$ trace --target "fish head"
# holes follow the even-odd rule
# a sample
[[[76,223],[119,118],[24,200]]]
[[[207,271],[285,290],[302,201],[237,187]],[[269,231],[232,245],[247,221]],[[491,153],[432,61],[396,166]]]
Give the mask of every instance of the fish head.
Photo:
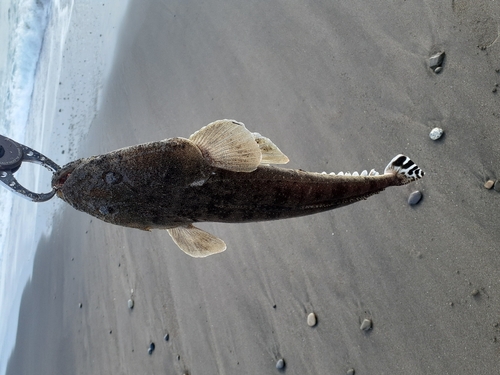
[[[58,197],[76,209],[104,221],[116,224],[145,229],[148,225],[141,225],[132,216],[139,210],[136,204],[137,196],[126,170],[119,164],[120,154],[106,154],[77,160],[69,163],[53,175],[52,186]]]
[[[198,189],[211,177],[214,169],[205,159],[197,145],[186,139],[174,138],[168,140],[133,146],[113,151],[105,154],[77,160],[66,165],[53,176],[52,185],[58,197],[76,209],[87,213],[104,221],[119,225],[143,229],[153,227],[169,227],[172,221],[178,222],[177,218],[169,214],[169,207],[180,204],[178,198],[190,189]]]
[[[106,160],[96,160],[103,158],[95,157],[80,159],[70,162],[54,174],[52,180],[52,186],[55,191],[57,196],[77,209],[84,211],[96,216],[93,211],[99,209],[95,207],[98,201],[108,199],[111,193],[109,186],[117,181],[111,181],[114,175],[109,170],[107,174],[101,171],[106,170]]]

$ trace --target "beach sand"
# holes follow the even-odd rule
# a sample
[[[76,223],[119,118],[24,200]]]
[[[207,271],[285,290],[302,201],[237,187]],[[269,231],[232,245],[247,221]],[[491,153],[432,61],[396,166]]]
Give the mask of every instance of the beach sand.
[[[499,178],[500,93],[493,92],[500,81],[499,4],[484,0],[443,2],[371,1],[356,0],[334,5],[329,1],[224,2],[219,0],[179,1],[150,5],[134,0],[127,10],[113,67],[102,98],[102,105],[78,154],[84,157],[139,143],[189,135],[210,122],[222,118],[234,118],[273,140],[290,159],[289,168],[331,172],[382,169],[398,152],[408,155],[427,173],[422,180],[404,187],[392,188],[368,200],[323,214],[283,221],[246,224],[205,224],[199,226],[224,239],[228,247],[224,253],[202,259],[190,258],[178,249],[165,231],[144,232],[110,225],[67,207],[57,215],[52,234],[39,243],[32,280],[23,294],[16,346],[8,366],[7,374],[274,374],[280,357],[285,360],[285,374],[345,374],[351,368],[358,374],[489,374],[497,372],[500,358],[500,278],[498,192],[483,188],[485,180]],[[428,67],[429,57],[440,50],[447,53],[441,74],[434,74]],[[417,189],[423,192],[423,199],[416,207],[407,205],[408,194]],[[445,137],[431,142],[428,135],[435,126],[445,129]],[[368,333],[359,329],[363,319],[372,319],[373,327]],[[310,327],[305,320],[312,311],[318,316],[317,326]],[[149,344],[155,343],[155,351],[148,356]],[[126,306],[131,297],[135,308]]]

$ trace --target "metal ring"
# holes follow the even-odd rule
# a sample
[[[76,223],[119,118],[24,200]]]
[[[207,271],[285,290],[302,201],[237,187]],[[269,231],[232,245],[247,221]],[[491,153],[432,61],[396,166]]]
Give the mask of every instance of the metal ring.
[[[17,181],[13,175],[20,167],[23,162],[28,162],[38,164],[53,172],[59,171],[60,167],[51,160],[40,153],[24,145],[18,143],[4,136],[0,136],[0,181],[4,183],[6,187],[16,194],[24,198],[34,202],[43,202],[52,198],[55,194],[55,189],[48,193],[35,193],[24,187]]]
[[[4,183],[11,191],[20,196],[33,202],[42,202],[46,201],[50,199],[55,195],[55,189],[48,193],[36,193],[29,190],[20,185],[13,175],[12,171],[0,171],[0,181]]]

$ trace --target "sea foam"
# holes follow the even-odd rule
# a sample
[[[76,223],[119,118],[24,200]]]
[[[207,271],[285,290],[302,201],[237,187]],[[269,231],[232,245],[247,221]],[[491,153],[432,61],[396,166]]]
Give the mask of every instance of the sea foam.
[[[2,20],[8,20],[7,25],[3,24],[3,31],[7,30],[8,37],[2,40],[1,48],[7,52],[1,66],[0,107],[2,114],[0,118],[0,133],[21,143],[25,140],[37,67],[43,43],[44,35],[47,26],[51,4],[49,0],[13,0],[1,2],[0,9]],[[15,340],[15,334],[17,330],[17,315],[24,283],[20,283],[20,274],[25,267],[20,259],[23,248],[23,241],[30,237],[30,229],[23,233],[24,221],[14,219],[12,213],[14,205],[14,195],[7,190],[0,187],[0,344],[0,374],[4,374],[9,352]]]

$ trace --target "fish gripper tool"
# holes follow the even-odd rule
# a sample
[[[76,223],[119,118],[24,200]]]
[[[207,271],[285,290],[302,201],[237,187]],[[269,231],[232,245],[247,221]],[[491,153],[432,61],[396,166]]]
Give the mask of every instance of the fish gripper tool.
[[[0,135],[0,182],[4,183],[7,188],[16,194],[33,202],[43,202],[52,198],[56,192],[53,188],[49,193],[36,193],[29,190],[22,186],[16,179],[13,174],[18,171],[23,162],[27,162],[42,165],[50,171],[57,172],[61,167],[48,158],[35,150],[14,141],[4,136]]]

